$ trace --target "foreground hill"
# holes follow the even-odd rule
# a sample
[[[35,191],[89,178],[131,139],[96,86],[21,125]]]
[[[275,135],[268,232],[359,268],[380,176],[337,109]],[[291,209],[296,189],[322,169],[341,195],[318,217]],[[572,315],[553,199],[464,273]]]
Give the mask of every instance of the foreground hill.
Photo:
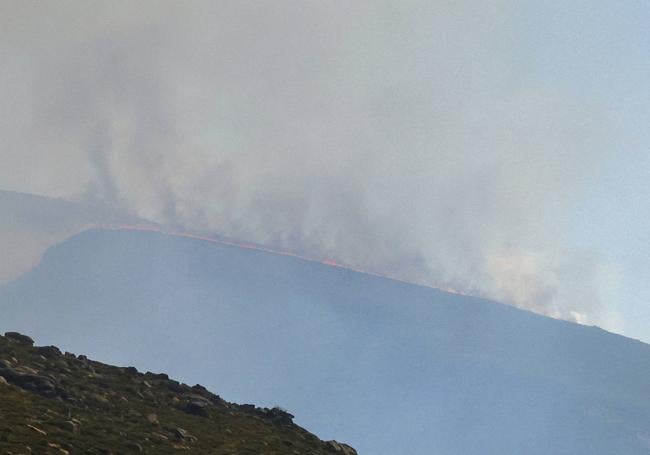
[[[173,453],[190,450],[196,453],[229,454],[330,454],[353,455],[357,453],[347,445],[331,441],[325,442],[291,422],[293,416],[282,410],[229,403],[198,385],[191,387],[168,378],[166,374],[140,373],[134,368],[118,368],[60,351],[54,346],[34,347],[30,337],[13,332],[0,337],[0,452],[5,454],[40,453],[93,453],[98,454],[121,453]]]
[[[48,251],[40,266],[0,290],[0,329],[25,331],[45,343],[59,345],[114,363],[167,373],[189,384],[198,382],[234,401],[251,401],[270,408],[277,405],[291,409],[298,423],[327,439],[343,439],[362,453],[377,455],[484,454],[510,453],[591,455],[648,453],[650,449],[650,346],[591,327],[551,319],[485,300],[460,296],[294,258],[151,232],[87,231]]]

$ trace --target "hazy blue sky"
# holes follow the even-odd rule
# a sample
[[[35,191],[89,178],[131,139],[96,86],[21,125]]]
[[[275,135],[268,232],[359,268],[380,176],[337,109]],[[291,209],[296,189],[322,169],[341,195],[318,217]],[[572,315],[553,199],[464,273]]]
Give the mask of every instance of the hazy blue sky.
[[[649,171],[650,7],[646,2],[383,1],[333,2],[56,2],[1,1],[0,12],[0,188],[68,198],[103,205],[185,229],[221,233],[384,272],[402,278],[465,290],[553,316],[590,323],[650,341]]]
[[[647,26],[650,15],[650,4],[642,1],[626,1],[615,4],[608,2],[544,2],[527,10],[531,68],[550,85],[563,84],[588,99],[597,100],[607,108],[606,128],[610,131],[613,151],[587,191],[575,205],[570,224],[570,238],[573,243],[598,252],[610,263],[615,276],[611,299],[619,308],[622,333],[650,341],[650,286],[647,278],[650,274],[650,130],[650,36]]]

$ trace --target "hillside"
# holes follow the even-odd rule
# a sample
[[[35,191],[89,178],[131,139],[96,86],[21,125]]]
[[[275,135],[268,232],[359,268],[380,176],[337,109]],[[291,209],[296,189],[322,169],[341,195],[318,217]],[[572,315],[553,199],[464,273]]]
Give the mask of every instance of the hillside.
[[[87,225],[114,223],[127,223],[152,224],[117,210],[102,206],[100,200],[95,204],[80,202],[71,202],[66,200],[22,193],[0,190],[0,251],[2,255],[0,262],[0,285],[17,277],[31,268],[40,261],[42,254],[51,246],[80,231]]]
[[[134,365],[143,370],[162,371],[186,383],[201,383],[231,401],[250,402],[271,408],[277,405],[292,410],[298,424],[326,439],[341,439],[361,452],[375,455],[486,454],[504,453],[594,455],[633,455],[650,452],[650,345],[590,327],[552,319],[481,299],[456,295],[289,257],[156,233],[94,230],[82,233],[49,250],[40,266],[0,289],[0,329],[27,332],[41,342],[61,346],[118,365]]]
[[[60,454],[75,453],[107,454],[114,453],[177,453],[181,451],[218,454],[357,454],[350,446],[332,441],[324,442],[292,422],[292,415],[278,408],[272,409],[229,403],[198,385],[191,387],[171,379],[166,374],[140,373],[133,367],[121,368],[90,360],[82,355],[76,356],[52,346],[34,347],[31,338],[11,331],[0,338],[0,452],[5,454],[42,453]]]

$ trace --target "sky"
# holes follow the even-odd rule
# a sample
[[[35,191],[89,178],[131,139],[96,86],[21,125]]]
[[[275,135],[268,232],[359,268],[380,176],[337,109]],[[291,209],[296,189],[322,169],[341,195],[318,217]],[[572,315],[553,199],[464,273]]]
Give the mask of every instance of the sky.
[[[484,296],[550,316],[598,326],[650,342],[650,250],[647,233],[650,226],[649,158],[650,8],[646,2],[356,1],[77,2],[46,3],[2,0],[0,12],[0,189],[64,198],[87,205],[103,206],[182,230],[220,234],[415,281]]]

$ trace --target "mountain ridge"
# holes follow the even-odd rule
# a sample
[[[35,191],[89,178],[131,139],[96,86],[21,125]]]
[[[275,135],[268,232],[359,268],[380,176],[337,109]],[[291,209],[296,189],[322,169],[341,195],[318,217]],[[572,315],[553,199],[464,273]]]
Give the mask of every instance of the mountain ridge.
[[[63,345],[115,364],[133,364],[152,371],[165,371],[182,380],[203,383],[234,401],[251,400],[269,408],[278,403],[296,412],[300,424],[326,437],[347,440],[362,453],[457,454],[511,453],[636,454],[648,449],[644,437],[650,434],[650,349],[647,345],[596,328],[553,319],[478,298],[456,295],[267,253],[144,232],[86,231],[51,249],[36,269],[0,290],[0,307],[4,310],[0,329],[26,331],[48,343]]]

